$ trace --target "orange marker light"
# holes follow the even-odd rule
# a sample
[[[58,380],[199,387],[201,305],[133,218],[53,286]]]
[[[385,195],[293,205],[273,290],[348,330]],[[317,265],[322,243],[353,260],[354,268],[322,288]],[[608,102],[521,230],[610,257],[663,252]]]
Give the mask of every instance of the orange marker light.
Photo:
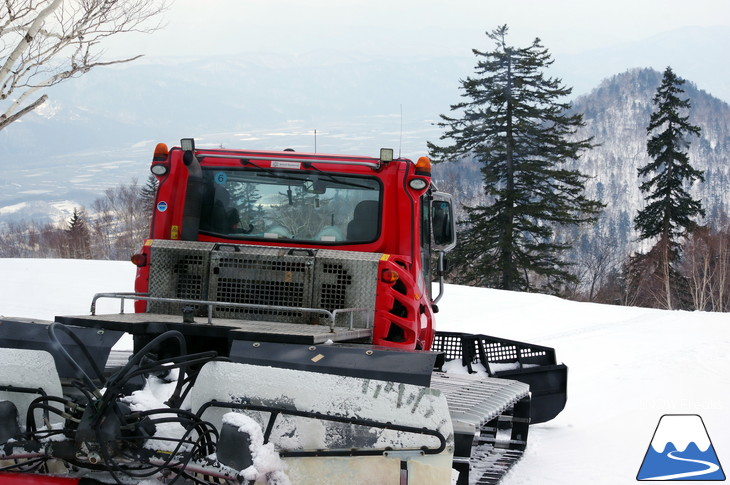
[[[165,143],[158,143],[155,148],[153,157],[153,161],[163,161],[167,159],[169,154],[169,149]]]
[[[131,262],[137,266],[140,267],[146,266],[147,262],[147,257],[146,255],[142,253],[137,253],[139,254],[134,254],[131,258]]]
[[[421,156],[418,160],[416,164],[416,174],[421,175],[429,175],[430,177],[431,171],[431,162],[429,158],[425,156]]]
[[[387,283],[395,283],[399,278],[399,274],[395,271],[390,269],[386,269],[382,271],[381,276],[382,281],[386,282]]]
[[[152,164],[150,168],[151,172],[158,177],[164,177],[167,173],[169,169],[169,165],[168,161],[169,151],[167,145],[164,143],[158,143],[156,147],[154,152]]]

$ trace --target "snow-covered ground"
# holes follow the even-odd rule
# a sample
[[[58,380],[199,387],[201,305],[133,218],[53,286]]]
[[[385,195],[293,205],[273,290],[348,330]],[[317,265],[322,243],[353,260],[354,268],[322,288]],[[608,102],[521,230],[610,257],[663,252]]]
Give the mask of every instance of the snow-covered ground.
[[[611,485],[636,483],[636,476],[660,418],[665,414],[696,414],[701,415],[726,476],[730,470],[730,314],[668,311],[578,303],[547,296],[447,285],[445,295],[439,304],[438,329],[482,333],[554,347],[559,359],[569,366],[569,398],[565,411],[553,421],[532,427],[527,453],[502,482],[506,485],[565,485],[602,484]],[[94,292],[131,291],[135,270],[131,263],[69,260],[0,259],[0,315],[52,319],[54,315],[86,314]],[[101,301],[99,312],[118,312],[118,303]]]

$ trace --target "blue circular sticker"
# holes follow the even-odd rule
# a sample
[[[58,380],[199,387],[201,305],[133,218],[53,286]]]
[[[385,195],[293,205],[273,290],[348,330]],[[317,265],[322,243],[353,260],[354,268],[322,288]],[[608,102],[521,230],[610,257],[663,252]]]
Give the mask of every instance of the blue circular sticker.
[[[214,177],[215,182],[218,184],[225,184],[227,180],[227,174],[224,172],[217,172]]]
[[[164,212],[167,210],[168,206],[166,202],[164,201],[160,201],[157,205],[157,210],[160,212]]]

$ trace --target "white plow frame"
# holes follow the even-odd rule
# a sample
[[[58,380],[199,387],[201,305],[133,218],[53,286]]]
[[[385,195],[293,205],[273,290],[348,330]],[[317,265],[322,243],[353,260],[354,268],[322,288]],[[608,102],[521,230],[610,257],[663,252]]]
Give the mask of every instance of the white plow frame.
[[[193,412],[203,409],[202,417],[221,429],[224,414],[232,411],[244,413],[259,422],[263,430],[269,430],[268,441],[272,443],[286,465],[286,473],[292,484],[303,485],[348,484],[352,485],[451,484],[454,438],[452,424],[446,399],[439,390],[414,385],[228,362],[209,362],[202,368],[190,395]],[[353,420],[356,424],[342,424],[347,420]]]

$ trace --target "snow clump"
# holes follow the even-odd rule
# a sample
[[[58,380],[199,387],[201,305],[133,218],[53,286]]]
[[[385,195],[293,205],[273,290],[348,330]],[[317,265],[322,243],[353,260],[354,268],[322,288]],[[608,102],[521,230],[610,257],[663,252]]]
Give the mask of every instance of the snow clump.
[[[223,415],[223,423],[237,428],[239,432],[247,433],[250,438],[250,449],[254,464],[239,472],[239,476],[245,480],[254,480],[272,485],[292,485],[284,470],[286,466],[271,442],[264,444],[263,432],[260,425],[252,418],[241,413],[230,412]]]

